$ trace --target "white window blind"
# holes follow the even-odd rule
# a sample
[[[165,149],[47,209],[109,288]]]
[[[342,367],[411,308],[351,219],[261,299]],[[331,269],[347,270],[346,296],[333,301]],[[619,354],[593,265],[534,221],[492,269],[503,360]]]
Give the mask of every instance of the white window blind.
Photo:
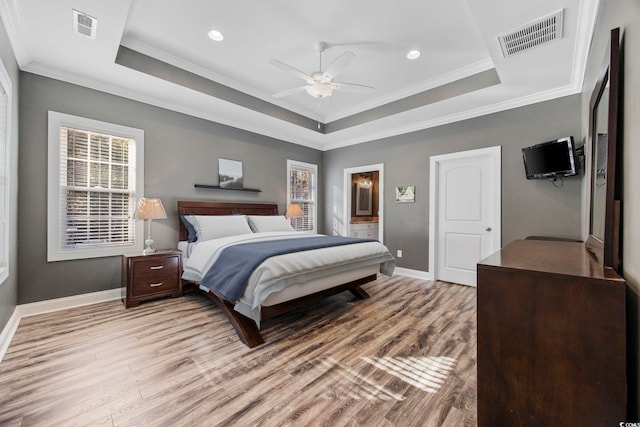
[[[135,187],[136,149],[134,140],[120,137],[60,126],[60,174],[61,204],[63,211],[61,218],[61,243],[62,247],[133,245],[135,236],[135,224],[130,214],[134,210],[135,198]]]
[[[133,215],[136,199],[143,197],[144,179],[144,134],[142,130],[51,111],[49,115],[47,260],[52,261],[112,256],[141,251],[143,244],[142,227],[137,227]]]
[[[302,231],[315,232],[317,228],[316,212],[317,212],[316,200],[317,186],[317,167],[316,165],[288,160],[289,181],[288,186],[288,204],[292,203],[296,203],[300,205],[303,213],[302,217],[291,218],[291,223],[294,229],[298,231]]]

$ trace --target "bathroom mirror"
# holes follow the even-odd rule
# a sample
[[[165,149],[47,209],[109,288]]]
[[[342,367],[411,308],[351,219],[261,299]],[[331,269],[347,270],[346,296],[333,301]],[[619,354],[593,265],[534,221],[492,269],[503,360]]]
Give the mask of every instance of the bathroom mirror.
[[[369,184],[357,183],[356,186],[356,215],[359,216],[363,215],[366,216],[372,216],[372,185],[370,182]]]
[[[590,126],[589,139],[591,162],[587,169],[590,173],[590,192],[589,233],[585,246],[602,265],[619,270],[619,252],[620,202],[616,197],[616,158],[619,123],[618,116],[618,105],[621,98],[619,76],[620,71],[619,28],[611,31],[609,50],[606,55],[607,59],[592,94],[590,104]]]

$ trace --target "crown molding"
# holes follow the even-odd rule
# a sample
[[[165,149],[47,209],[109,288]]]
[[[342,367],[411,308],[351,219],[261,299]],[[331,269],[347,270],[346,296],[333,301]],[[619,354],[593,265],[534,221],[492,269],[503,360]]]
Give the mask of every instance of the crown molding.
[[[277,128],[287,127],[294,132],[276,131],[270,121],[277,120],[241,107],[233,106],[242,110],[246,114],[241,118],[224,117],[214,114],[213,110],[229,111],[233,104],[211,97],[212,102],[219,103],[220,109],[206,109],[190,108],[179,102],[168,101],[152,96],[74,74],[64,72],[36,63],[32,63],[26,66],[25,71],[118,96],[162,108],[196,117],[287,142],[323,151],[331,150],[444,125],[485,115],[579,93],[581,89],[581,84],[572,83],[558,88],[501,102],[432,119],[403,125],[390,127],[361,136],[350,138],[339,137],[340,132],[325,135],[303,129],[297,126],[280,123]],[[328,138],[338,138],[340,141],[330,142]],[[253,120],[248,120],[248,113]]]
[[[121,41],[121,45],[135,51],[200,76],[257,98],[320,122],[326,122],[324,117],[316,112],[308,109],[298,107],[281,99],[277,99],[253,87],[238,81],[229,76],[216,72],[208,68],[183,58],[181,58],[169,52],[131,37],[126,37]]]
[[[323,144],[313,141],[313,137],[323,137],[322,134],[304,129],[294,125],[287,125],[279,120],[227,102],[214,97],[209,97],[213,102],[218,104],[219,108],[205,110],[186,106],[178,100],[174,101],[168,101],[136,91],[126,89],[107,83],[75,74],[65,72],[37,63],[30,63],[24,71],[110,94],[157,107],[181,113],[238,129],[283,141],[323,151]],[[249,120],[247,115],[237,119],[216,115],[214,111],[229,111],[234,107],[242,110],[245,114],[249,113],[254,120]],[[273,126],[268,121],[277,120],[280,128],[287,126],[295,127],[298,132],[295,136],[287,137],[280,132],[272,131]],[[308,133],[310,137],[304,137]]]
[[[412,123],[408,125],[389,128],[382,131],[367,134],[366,137],[358,137],[350,139],[346,139],[333,143],[325,144],[323,150],[326,151],[381,139],[431,128],[503,111],[533,104],[579,93],[581,89],[572,84],[554,89],[529,95],[514,99],[500,102],[485,106],[445,116],[439,117],[435,119]]]
[[[352,107],[333,113],[322,115],[315,111],[299,107],[280,99],[275,99],[251,86],[242,83],[230,77],[188,60],[177,56],[160,48],[131,37],[125,37],[120,44],[125,47],[163,62],[242,92],[309,118],[322,123],[329,123],[341,119],[426,91],[494,68],[494,64],[490,57],[484,59],[433,78],[415,85]]]
[[[362,103],[350,108],[331,114],[327,114],[325,118],[325,123],[329,123],[338,120],[399,100],[462,79],[494,68],[494,64],[489,56],[483,60],[435,77],[410,87],[395,92],[385,96],[376,98],[369,102]]]
[[[22,22],[19,0],[2,0],[0,3],[0,16],[4,25],[15,57],[19,67],[23,69],[31,63],[32,57],[30,46],[26,37],[21,33],[21,29],[25,28]]]
[[[587,65],[589,52],[591,45],[596,24],[600,0],[581,0],[578,15],[578,23],[576,33],[576,46],[572,63],[572,71],[571,78],[572,84],[578,91],[582,91]]]

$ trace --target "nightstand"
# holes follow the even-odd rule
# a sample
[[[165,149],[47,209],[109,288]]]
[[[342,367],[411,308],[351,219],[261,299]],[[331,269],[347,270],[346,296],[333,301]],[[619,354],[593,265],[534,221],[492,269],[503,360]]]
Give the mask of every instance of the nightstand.
[[[166,296],[179,297],[182,293],[182,283],[181,279],[182,269],[181,252],[173,250],[163,250],[151,255],[122,255],[122,281],[125,287],[123,298],[126,308],[137,306],[142,301]]]

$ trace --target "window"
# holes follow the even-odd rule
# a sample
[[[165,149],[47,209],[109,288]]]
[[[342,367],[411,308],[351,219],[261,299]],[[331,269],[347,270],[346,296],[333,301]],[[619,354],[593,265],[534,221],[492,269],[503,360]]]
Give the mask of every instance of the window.
[[[142,250],[142,226],[136,229],[133,217],[136,199],[143,196],[143,160],[144,134],[141,130],[49,111],[49,132],[48,221],[48,261],[112,256],[135,250]]]
[[[0,61],[0,285],[6,280],[9,274],[9,254],[10,246],[9,244],[10,236],[9,232],[10,228],[10,173],[11,157],[10,153],[11,143],[11,124],[12,90],[11,81],[2,61]]]
[[[287,200],[287,206],[292,203],[296,203],[300,205],[303,213],[302,217],[291,218],[291,223],[294,229],[298,231],[316,232],[317,228],[317,165],[289,160],[287,161],[288,171]]]

